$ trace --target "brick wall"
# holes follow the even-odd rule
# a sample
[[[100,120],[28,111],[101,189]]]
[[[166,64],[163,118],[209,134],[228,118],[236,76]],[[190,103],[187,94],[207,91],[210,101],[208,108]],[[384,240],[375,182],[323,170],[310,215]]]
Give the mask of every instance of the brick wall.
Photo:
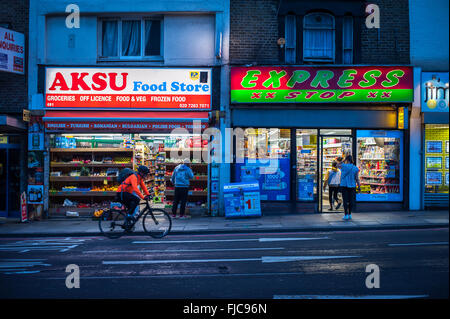
[[[19,32],[25,34],[25,74],[23,75],[11,73],[0,72],[0,113],[14,113],[21,114],[24,107],[27,108],[27,71],[26,73],[28,58],[27,60],[28,52],[28,30],[29,0],[0,0],[0,24],[10,23],[13,31]]]
[[[409,64],[410,60],[409,12],[408,0],[375,0],[370,3],[378,4],[380,11],[380,29],[367,29],[363,20],[361,39],[361,59],[363,64]]]
[[[232,64],[243,64],[255,62],[262,64],[285,64],[279,60],[279,50],[276,42],[279,37],[284,37],[279,31],[277,15],[279,4],[279,0],[231,0],[230,5],[230,59]],[[378,5],[380,9],[380,29],[367,29],[365,25],[365,1],[358,1],[361,10],[355,20],[360,25],[354,30],[360,33],[360,45],[356,63],[361,64],[410,64],[409,23],[408,0],[375,0],[370,2]],[[330,8],[323,7],[322,9],[337,10],[342,14],[346,10],[340,6],[335,4],[339,1],[334,2],[328,1]],[[321,6],[327,6],[324,1],[317,1],[317,9]],[[311,7],[311,0],[305,0],[305,4]],[[303,64],[299,60],[296,64]],[[345,6],[345,1],[341,4]]]
[[[230,0],[230,61],[237,64],[254,62],[270,64],[278,62],[278,48],[277,44],[278,34],[278,22],[277,20],[278,0]]]

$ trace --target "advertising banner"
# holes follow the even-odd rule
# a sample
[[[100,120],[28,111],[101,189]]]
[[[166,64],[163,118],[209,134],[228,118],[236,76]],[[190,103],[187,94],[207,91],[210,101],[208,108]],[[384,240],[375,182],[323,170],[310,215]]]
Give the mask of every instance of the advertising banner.
[[[25,38],[24,34],[0,27],[0,71],[10,72],[13,73],[24,74],[24,67],[25,45]]]
[[[112,108],[116,109],[133,108],[146,109],[209,110],[211,106],[211,69],[136,68],[46,68],[46,108]]]
[[[422,72],[422,97],[421,108],[422,112],[449,112],[449,73]]]
[[[289,67],[276,66],[272,67],[236,67],[231,69],[231,103],[345,103],[368,102],[413,102],[413,71],[412,67],[396,66],[360,66],[338,67]]]
[[[45,128],[50,131],[84,130],[130,130],[135,131],[160,130],[165,131],[177,128],[184,128],[190,130],[194,129],[194,126],[192,122],[147,122],[149,123],[141,122],[88,122],[89,121],[81,122],[47,121],[49,122],[45,122]],[[202,130],[208,128],[208,123],[201,122],[200,127]]]
[[[259,182],[248,182],[246,183],[232,183],[224,185],[224,195],[225,215],[227,218],[240,217],[250,217],[261,216],[260,194],[259,189]]]

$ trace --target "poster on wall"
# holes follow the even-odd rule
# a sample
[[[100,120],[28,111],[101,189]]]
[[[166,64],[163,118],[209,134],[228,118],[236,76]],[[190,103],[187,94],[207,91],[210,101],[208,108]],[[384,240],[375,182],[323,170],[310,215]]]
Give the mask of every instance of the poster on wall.
[[[46,89],[45,104],[46,108],[108,108],[121,109],[125,108],[187,110],[209,110],[211,106],[212,79],[211,69],[187,68],[100,68],[46,68]]]
[[[44,186],[42,185],[28,185],[28,204],[43,204],[44,192]]]
[[[426,168],[429,170],[437,170],[442,169],[442,157],[426,157]]]
[[[426,141],[426,152],[429,153],[442,153],[442,141]]]
[[[312,175],[309,175],[311,176],[299,179],[298,180],[298,200],[301,201],[313,201],[314,199],[314,179]]]
[[[429,185],[441,185],[442,183],[442,173],[438,172],[427,172],[426,175],[426,184]]]
[[[23,33],[16,32],[12,30],[0,27],[0,71],[10,72],[11,73],[24,74],[24,70],[25,44],[25,37]]]
[[[287,156],[286,158],[280,158],[271,161],[267,160],[252,159],[250,160],[246,158],[244,163],[236,163],[235,170],[235,180],[238,182],[245,182],[258,181],[260,188],[261,200],[285,201],[290,199],[290,191],[289,187],[290,175],[289,164],[290,160]]]
[[[29,133],[28,140],[28,150],[31,151],[43,151],[44,149],[44,133]]]

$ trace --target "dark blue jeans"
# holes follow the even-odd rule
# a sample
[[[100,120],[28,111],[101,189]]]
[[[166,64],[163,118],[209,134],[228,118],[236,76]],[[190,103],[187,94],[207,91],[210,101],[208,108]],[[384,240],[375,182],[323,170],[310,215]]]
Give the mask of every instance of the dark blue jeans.
[[[354,187],[341,187],[341,189],[343,200],[344,209],[345,215],[350,214],[351,214],[354,207],[355,201],[356,191]]]
[[[185,212],[186,203],[188,198],[188,187],[175,187],[174,202],[173,201],[172,213],[175,215],[177,211],[178,204],[180,204],[180,216],[184,216]]]

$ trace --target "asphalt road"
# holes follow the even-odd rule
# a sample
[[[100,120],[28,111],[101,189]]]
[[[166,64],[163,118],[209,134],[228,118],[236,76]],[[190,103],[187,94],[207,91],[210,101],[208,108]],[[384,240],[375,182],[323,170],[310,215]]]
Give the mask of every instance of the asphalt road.
[[[0,238],[0,298],[189,298],[241,298],[264,299],[339,298],[448,298],[449,287],[448,238],[448,228],[442,229],[286,233],[177,235],[158,240],[148,237],[132,236],[114,240],[100,237],[54,238]],[[79,288],[66,288],[66,277],[77,273],[66,272],[66,266],[76,264],[80,273]],[[379,288],[366,288],[366,278],[376,273],[366,271],[366,267],[372,264],[379,266]],[[69,284],[76,285],[76,280],[70,279]]]

